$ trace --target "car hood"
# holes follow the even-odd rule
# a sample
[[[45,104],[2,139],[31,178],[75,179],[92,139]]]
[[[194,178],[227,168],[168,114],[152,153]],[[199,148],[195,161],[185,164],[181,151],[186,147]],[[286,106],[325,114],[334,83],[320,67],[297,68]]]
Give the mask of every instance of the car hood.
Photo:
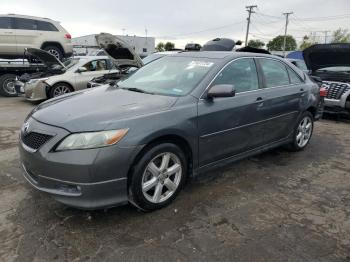
[[[176,102],[177,98],[173,97],[147,94],[130,91],[116,88],[111,86],[106,85],[98,88],[83,90],[49,100],[41,104],[33,110],[30,116],[43,123],[64,128],[71,132],[99,131],[111,128],[115,128],[118,121],[126,121],[131,118],[167,110]]]
[[[306,64],[309,70],[315,71],[319,69],[328,67],[345,66],[350,66],[350,43],[337,43],[335,44],[317,44],[312,46],[308,48],[303,51],[303,56]]]
[[[142,60],[140,57],[128,43],[117,37],[111,34],[102,33],[95,36],[97,44],[101,47],[112,60],[117,67],[133,66],[139,68],[143,66]]]
[[[49,68],[55,68],[55,70],[65,70],[66,68],[56,57],[45,51],[40,49],[32,48],[27,48],[26,50],[26,54],[28,54],[38,59],[45,65]]]

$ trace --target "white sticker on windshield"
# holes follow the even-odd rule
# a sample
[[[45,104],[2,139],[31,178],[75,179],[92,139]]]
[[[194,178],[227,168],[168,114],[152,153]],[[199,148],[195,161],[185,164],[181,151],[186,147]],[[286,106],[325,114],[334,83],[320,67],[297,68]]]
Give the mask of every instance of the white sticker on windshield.
[[[188,65],[186,69],[191,69],[195,67],[208,67],[208,68],[212,66],[214,64],[213,62],[197,61],[191,61]]]

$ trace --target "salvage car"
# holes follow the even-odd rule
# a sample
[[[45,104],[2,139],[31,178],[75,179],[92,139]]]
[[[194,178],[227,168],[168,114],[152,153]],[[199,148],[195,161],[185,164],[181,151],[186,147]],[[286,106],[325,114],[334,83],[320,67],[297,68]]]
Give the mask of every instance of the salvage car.
[[[60,61],[49,53],[39,49],[33,49],[27,49],[27,53],[37,58],[45,64],[47,69],[44,71],[22,76],[19,80],[24,83],[22,89],[27,100],[34,101],[39,101],[55,97],[78,90],[85,89],[88,81],[94,77],[103,75],[109,72],[117,72],[117,71],[112,61],[106,56],[89,56],[73,57],[63,62]],[[17,83],[14,85],[18,86],[20,84]]]
[[[88,82],[87,87],[90,88],[96,87],[107,84],[112,85],[116,84],[119,81],[123,78],[134,72],[139,68],[137,67],[132,66],[120,70],[119,72],[106,74],[102,76],[94,78],[90,81]],[[159,52],[151,54],[144,58],[142,60],[143,65],[145,65],[157,60],[168,55],[179,53],[182,51],[165,51],[163,52]],[[108,55],[113,59],[112,54]]]
[[[35,108],[27,117],[21,129],[19,151],[25,179],[35,188],[51,195],[57,200],[67,205],[85,209],[96,209],[131,203],[142,210],[149,211],[164,207],[174,200],[189,177],[261,152],[284,145],[295,151],[303,150],[311,139],[314,121],[319,119],[320,98],[319,87],[300,70],[283,59],[271,55],[237,52],[184,52],[159,59],[141,68],[114,86],[106,85],[69,94],[46,101]]]
[[[337,43],[335,44],[320,44],[314,45],[304,50],[303,53],[304,58],[311,75],[320,78],[322,81],[322,86],[327,90],[327,94],[325,98],[325,111],[350,114],[350,43]]]

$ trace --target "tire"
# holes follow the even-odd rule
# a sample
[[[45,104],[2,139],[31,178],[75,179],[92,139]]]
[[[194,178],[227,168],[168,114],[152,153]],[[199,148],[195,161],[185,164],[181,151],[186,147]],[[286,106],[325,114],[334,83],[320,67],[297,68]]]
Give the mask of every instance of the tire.
[[[187,172],[187,160],[182,150],[176,145],[169,143],[165,143],[156,145],[145,152],[133,168],[131,174],[131,180],[129,184],[129,201],[138,208],[144,211],[151,211],[165,207],[174,200],[181,189],[186,180]],[[166,159],[170,159],[167,163]],[[162,167],[163,164],[165,168]]]
[[[15,89],[14,85],[16,77],[16,75],[12,74],[5,74],[1,76],[0,77],[0,95],[7,97],[14,97],[18,96],[18,95]]]
[[[314,121],[313,116],[309,111],[305,111],[301,116],[298,121],[294,131],[293,134],[293,142],[289,145],[289,149],[292,151],[300,151],[306,148],[310,141],[312,136],[314,125]],[[309,128],[307,127],[309,124]]]
[[[57,83],[53,85],[49,92],[49,98],[51,98],[58,97],[58,96],[66,94],[74,91],[72,87],[68,84],[64,83]]]
[[[43,50],[48,52],[53,55],[58,59],[61,61],[63,58],[63,54],[62,50],[58,47],[56,46],[51,45],[44,47]]]

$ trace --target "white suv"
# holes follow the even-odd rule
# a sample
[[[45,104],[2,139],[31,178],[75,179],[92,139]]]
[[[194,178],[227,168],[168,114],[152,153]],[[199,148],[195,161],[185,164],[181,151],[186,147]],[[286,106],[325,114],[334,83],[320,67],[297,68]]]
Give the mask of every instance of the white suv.
[[[72,56],[73,47],[71,41],[71,35],[61,26],[59,22],[47,18],[43,18],[21,15],[10,14],[6,15],[0,15],[0,58],[17,58],[23,56],[25,48],[36,48],[45,50],[52,54],[61,60],[64,57]]]

